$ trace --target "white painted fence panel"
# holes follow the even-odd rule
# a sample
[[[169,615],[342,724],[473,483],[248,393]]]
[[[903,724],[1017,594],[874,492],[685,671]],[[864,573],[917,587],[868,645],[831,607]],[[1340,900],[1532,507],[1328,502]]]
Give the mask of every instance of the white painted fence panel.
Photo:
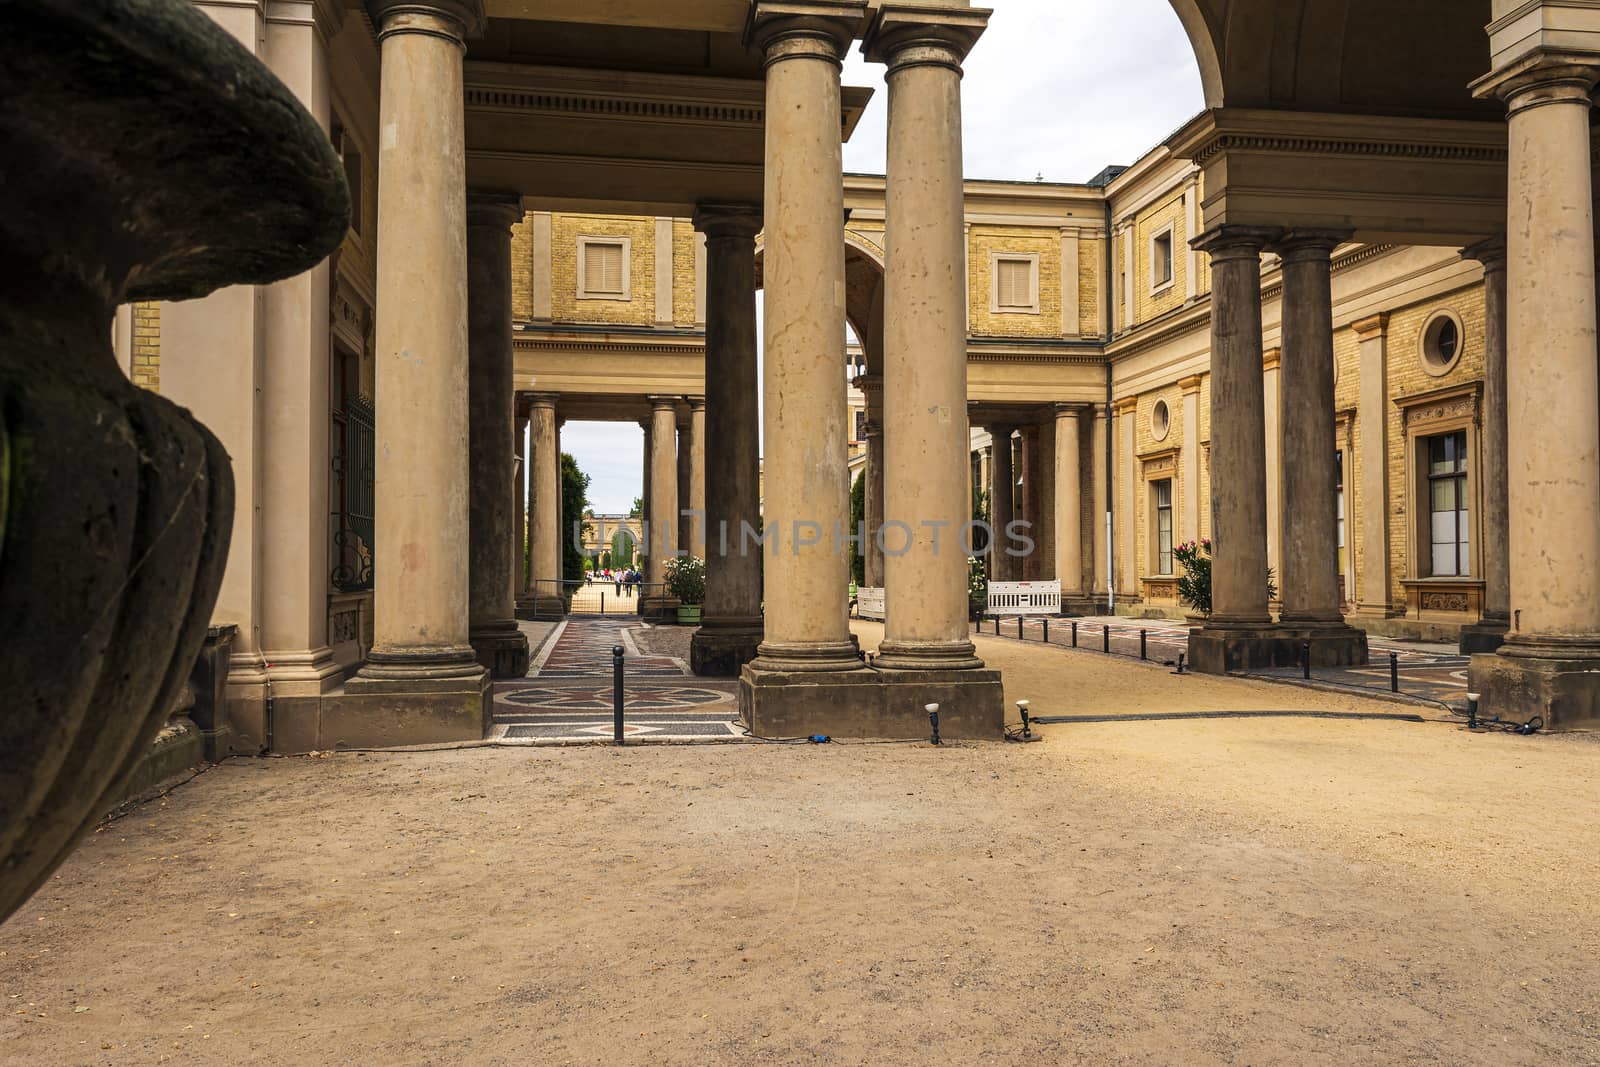
[[[1057,581],[1035,581],[1031,582],[989,582],[986,613],[990,616],[1022,616],[1059,614],[1061,603],[1061,583]]]
[[[885,590],[881,587],[858,587],[857,594],[857,614],[860,619],[872,619],[881,621],[885,619]]]

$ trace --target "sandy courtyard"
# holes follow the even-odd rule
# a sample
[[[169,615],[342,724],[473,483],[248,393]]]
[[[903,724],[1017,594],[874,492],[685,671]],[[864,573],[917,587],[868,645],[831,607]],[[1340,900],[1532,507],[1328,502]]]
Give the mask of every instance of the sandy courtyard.
[[[500,749],[228,762],[102,830],[0,934],[0,1061],[7,1064],[286,1063],[478,1064],[993,1063],[1600,1063],[1600,746],[1588,738],[1472,736],[1446,724],[1256,718],[1047,727],[1045,744]],[[979,647],[1043,713],[1152,707],[1359,707],[1343,699],[1264,683],[1176,678],[1153,667],[984,639]]]

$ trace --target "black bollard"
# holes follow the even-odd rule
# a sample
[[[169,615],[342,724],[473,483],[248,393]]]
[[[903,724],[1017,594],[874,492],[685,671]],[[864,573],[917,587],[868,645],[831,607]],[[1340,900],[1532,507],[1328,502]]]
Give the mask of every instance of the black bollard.
[[[1311,645],[1310,641],[1303,642],[1303,676],[1305,680],[1310,680],[1312,676],[1311,671]]]
[[[1390,651],[1390,671],[1391,693],[1399,693],[1398,658],[1397,652]]]
[[[614,691],[613,695],[614,709],[614,744],[624,745],[624,650],[622,646],[614,646],[613,654]]]
[[[1017,620],[1017,636],[1019,640],[1024,640],[1024,620],[1020,615]]]
[[[1147,631],[1140,629],[1140,660],[1147,660]]]
[[[1076,648],[1078,647],[1078,624],[1075,620],[1071,625],[1071,647]]]
[[[1109,626],[1102,626],[1103,643],[1103,653],[1110,653],[1110,645]]]
[[[1185,653],[1179,652],[1177,660],[1177,674],[1182,675],[1185,673]]]
[[[1043,629],[1043,636],[1042,638],[1044,643],[1049,643],[1049,618],[1045,617],[1042,621]]]

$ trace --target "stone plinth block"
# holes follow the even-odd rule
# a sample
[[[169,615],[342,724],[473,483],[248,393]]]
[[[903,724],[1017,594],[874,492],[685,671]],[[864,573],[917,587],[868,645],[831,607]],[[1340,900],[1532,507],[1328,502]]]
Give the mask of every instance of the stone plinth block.
[[[832,737],[913,739],[932,735],[925,704],[940,704],[940,731],[943,738],[997,740],[1003,737],[1005,717],[1004,695],[998,670],[913,671],[861,670],[833,672],[760,671],[746,664],[740,674],[740,715],[753,734],[762,737],[795,737],[825,734]]]
[[[1302,666],[1305,646],[1309,642],[1312,669],[1365,665],[1368,661],[1367,635],[1364,631],[1348,626],[1301,628],[1274,626],[1252,627],[1206,626],[1190,630],[1187,656],[1191,667],[1196,673],[1217,674]]]
[[[1473,655],[1469,669],[1469,689],[1480,694],[1479,715],[1523,722],[1536,716],[1543,717],[1547,730],[1600,730],[1600,644],[1554,648],[1543,645],[1531,648],[1510,637],[1497,653]]]
[[[274,750],[283,753],[311,750],[337,750],[343,748],[374,748],[480,740],[487,734],[491,721],[491,691],[487,673],[476,677],[432,680],[351,678],[342,689],[320,697],[313,729],[302,729],[289,736],[274,736]]]
[[[1293,656],[1291,662],[1279,666],[1301,666],[1304,647],[1309,641],[1312,669],[1339,667],[1364,666],[1369,662],[1368,638],[1365,631],[1350,626],[1333,626],[1312,628],[1284,627],[1279,631],[1293,643]]]
[[[1485,621],[1461,628],[1459,636],[1459,650],[1462,655],[1473,655],[1493,653],[1504,644],[1508,630],[1508,624]]]
[[[755,658],[764,632],[758,627],[751,629],[720,629],[703,626],[692,635],[690,664],[694,675],[710,677],[738,677],[743,666]]]
[[[500,679],[525,677],[529,668],[530,654],[527,636],[511,622],[507,625],[473,631],[470,635],[470,642],[478,662],[488,670],[493,678]]]
[[[519,597],[516,602],[515,615],[517,619],[526,621],[560,619],[565,617],[567,609],[566,602],[559,596],[540,595]]]

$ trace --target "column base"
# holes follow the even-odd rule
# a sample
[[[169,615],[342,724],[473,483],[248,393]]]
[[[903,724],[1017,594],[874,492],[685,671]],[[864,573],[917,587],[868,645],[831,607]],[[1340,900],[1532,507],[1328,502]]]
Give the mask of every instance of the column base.
[[[530,654],[527,636],[517,628],[515,620],[503,620],[470,632],[469,639],[478,663],[488,670],[493,678],[498,679],[526,677],[530,662]]]
[[[1197,673],[1218,674],[1301,666],[1304,648],[1309,642],[1312,668],[1366,665],[1369,658],[1367,636],[1364,631],[1342,624],[1297,627],[1293,622],[1287,625],[1211,624],[1191,630],[1188,643],[1188,657],[1191,668]]]
[[[393,648],[374,648],[368,654],[366,662],[348,684],[372,686],[394,683],[406,688],[426,687],[435,683],[455,683],[465,679],[480,679],[485,673],[470,645]]]
[[[981,670],[986,665],[975,653],[975,647],[971,641],[965,640],[950,642],[922,642],[885,639],[880,644],[872,665],[882,670],[921,671],[958,671]]]
[[[316,698],[304,698],[315,705],[297,709],[293,719],[301,728],[274,734],[273,751],[283,753],[350,748],[375,748],[481,740],[487,735],[492,720],[490,676],[474,661],[474,675],[450,678],[370,678],[359,674],[349,679],[341,689]]]
[[[638,614],[648,622],[675,623],[677,617],[676,612],[682,601],[675,597],[665,596],[643,596],[639,598]]]
[[[715,620],[703,620],[702,626],[695,631],[691,639],[690,667],[695,675],[710,677],[738,677],[742,666],[755,658],[764,633],[758,618],[753,625],[729,626],[720,624]]]
[[[740,717],[753,734],[763,737],[802,737],[820,734],[832,737],[913,739],[932,736],[925,704],[938,703],[942,738],[996,740],[1004,737],[1005,703],[999,672],[990,670],[935,671],[853,670],[829,671],[776,671],[761,669],[751,662],[740,671]]]
[[[852,633],[846,641],[821,643],[772,642],[763,640],[757,650],[757,658],[747,665],[763,671],[800,673],[821,672],[847,672],[863,668],[865,663],[860,651],[858,638]]]
[[[1486,617],[1478,623],[1461,627],[1459,639],[1459,652],[1463,655],[1487,654],[1497,651],[1505,642],[1509,629],[1509,619],[1497,619]]]
[[[1480,694],[1479,717],[1523,722],[1537,715],[1544,719],[1546,730],[1600,730],[1600,638],[1555,640],[1508,635],[1498,652],[1473,656],[1469,669],[1469,688]]]

